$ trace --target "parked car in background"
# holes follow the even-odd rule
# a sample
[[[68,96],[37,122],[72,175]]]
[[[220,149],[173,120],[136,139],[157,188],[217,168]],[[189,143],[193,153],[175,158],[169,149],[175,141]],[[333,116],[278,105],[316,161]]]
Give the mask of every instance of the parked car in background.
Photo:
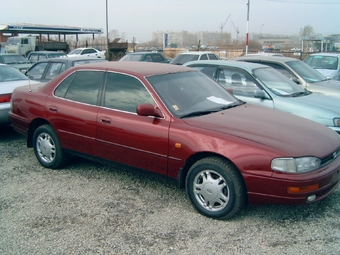
[[[340,53],[315,53],[310,55],[304,59],[304,62],[309,65],[316,70],[326,77],[336,80],[340,80]]]
[[[328,127],[340,134],[340,106],[338,98],[331,97],[318,93],[313,93],[298,85],[276,70],[268,66],[259,64],[236,61],[225,61],[219,60],[211,61],[208,60],[204,61],[195,61],[186,63],[183,65],[194,68],[202,72],[212,79],[216,81],[223,87],[234,94],[238,98],[249,103],[255,104],[289,113],[315,121]]]
[[[30,79],[42,82],[46,82],[54,78],[66,70],[74,66],[76,66],[96,62],[108,62],[107,60],[99,58],[87,57],[86,58],[82,57],[74,57],[70,58],[66,57],[67,58],[53,58],[49,59],[41,60],[34,64],[30,69],[26,71],[25,75],[29,77]]]
[[[38,86],[16,88],[12,96],[12,107],[9,115],[13,128],[27,137],[27,146],[32,147],[40,164],[48,168],[60,168],[67,162],[69,153],[83,156],[104,162],[117,163],[163,175],[178,181],[179,187],[185,187],[189,198],[195,208],[203,215],[219,219],[226,219],[238,214],[248,203],[253,204],[273,203],[284,204],[308,204],[325,198],[336,189],[340,181],[340,138],[336,132],[318,123],[289,114],[243,102],[232,95],[205,75],[191,68],[182,66],[145,62],[114,62],[82,65],[69,69],[42,87]]]
[[[199,52],[187,52],[181,53],[174,58],[170,63],[170,64],[181,65],[185,63],[190,61],[201,60],[218,60],[219,58],[216,54],[212,52],[201,51]]]
[[[122,57],[119,61],[135,61],[150,62],[169,63],[169,61],[162,53],[158,52],[132,52],[134,53],[129,53]]]
[[[51,58],[62,57],[67,57],[67,55],[65,53],[56,51],[36,51],[29,53],[29,54],[27,58],[28,62],[33,63],[35,63],[40,60],[43,60]]]
[[[76,48],[67,54],[68,57],[81,57],[79,56],[86,57],[91,57],[104,58],[105,60],[105,55],[106,51],[101,51],[94,48]]]
[[[248,55],[241,57],[234,58],[231,60],[243,61],[247,62],[258,63],[270,66],[277,70],[292,80],[296,83],[313,92],[319,92],[323,94],[335,97],[340,98],[340,81],[330,80],[314,69],[302,61],[298,59],[288,57],[264,56],[258,56],[260,55],[248,57]]]
[[[255,56],[260,56],[258,55],[263,56],[270,56],[283,57],[284,55],[280,53],[266,52],[260,52],[256,53],[248,54],[245,56],[250,56],[248,57]]]
[[[12,93],[15,88],[20,86],[32,84],[36,84],[36,81],[31,81],[22,73],[17,69],[11,66],[4,64],[0,64],[0,125],[8,125],[9,123],[8,113],[10,110],[10,104]]]
[[[11,53],[0,53],[0,64],[5,64],[10,65],[14,67],[20,71],[20,72],[25,73],[28,69],[28,68],[32,66],[32,64],[28,62],[26,58],[19,54]]]

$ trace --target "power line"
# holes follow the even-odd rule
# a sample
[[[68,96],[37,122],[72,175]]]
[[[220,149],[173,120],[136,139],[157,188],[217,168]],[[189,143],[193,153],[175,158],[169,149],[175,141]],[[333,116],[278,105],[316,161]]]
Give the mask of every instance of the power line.
[[[290,1],[278,0],[266,0],[268,1],[275,2],[288,3],[307,4],[311,4],[328,5],[339,5],[340,3],[324,2],[319,2],[303,1],[292,1],[288,0]]]

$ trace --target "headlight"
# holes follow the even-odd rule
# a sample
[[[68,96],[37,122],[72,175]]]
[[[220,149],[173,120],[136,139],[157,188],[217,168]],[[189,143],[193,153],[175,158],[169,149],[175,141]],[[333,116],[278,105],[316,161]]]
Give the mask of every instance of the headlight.
[[[309,172],[317,169],[320,167],[321,161],[319,158],[313,157],[302,157],[300,158],[277,158],[272,160],[271,164],[271,168],[276,171],[284,172],[289,173],[300,173]]]
[[[334,125],[335,126],[340,126],[340,118],[335,118],[333,119]]]

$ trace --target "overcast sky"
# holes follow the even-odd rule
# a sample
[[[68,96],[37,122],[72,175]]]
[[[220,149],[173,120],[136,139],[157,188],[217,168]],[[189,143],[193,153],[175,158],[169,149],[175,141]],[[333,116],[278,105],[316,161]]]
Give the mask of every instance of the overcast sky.
[[[247,20],[248,0],[111,0],[19,0],[1,0],[0,17],[0,24],[10,24],[23,23],[94,28],[102,28],[106,36],[106,2],[108,2],[108,25],[109,31],[116,29],[120,34],[125,33],[125,39],[132,41],[133,36],[138,41],[148,41],[152,39],[152,32],[184,30],[193,33],[200,31],[216,31],[221,32],[221,26],[225,23],[222,31],[231,33],[232,37],[236,39],[236,32],[235,28],[239,30],[239,37],[245,36],[247,29]],[[294,35],[299,34],[300,29],[307,25],[311,25],[316,33],[327,34],[340,34],[340,0],[250,0],[249,13],[249,33],[270,33],[286,35]]]

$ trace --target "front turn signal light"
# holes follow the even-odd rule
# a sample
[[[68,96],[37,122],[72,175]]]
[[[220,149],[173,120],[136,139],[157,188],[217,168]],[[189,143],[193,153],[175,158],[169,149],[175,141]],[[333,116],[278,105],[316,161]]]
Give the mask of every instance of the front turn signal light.
[[[296,187],[288,187],[287,190],[290,194],[291,193],[297,194],[302,193],[314,191],[318,189],[319,189],[320,185],[319,183],[315,184],[306,186]]]

